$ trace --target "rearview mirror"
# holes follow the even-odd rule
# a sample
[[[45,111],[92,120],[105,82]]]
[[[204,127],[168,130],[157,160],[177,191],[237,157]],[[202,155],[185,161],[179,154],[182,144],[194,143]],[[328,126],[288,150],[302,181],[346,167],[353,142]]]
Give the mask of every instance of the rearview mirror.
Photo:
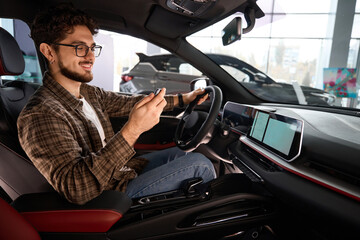
[[[242,29],[242,21],[240,17],[237,17],[232,20],[222,31],[222,37],[223,45],[225,46],[230,44],[236,41],[241,39],[242,34],[245,34],[249,32],[253,29],[255,25],[255,21],[256,17],[259,18],[264,16],[264,13],[260,10],[256,4],[254,5],[256,6],[247,7],[244,12],[244,16],[247,23],[247,27],[244,29]],[[257,8],[257,11],[255,11],[255,8]]]
[[[225,46],[230,44],[236,41],[241,39],[242,31],[242,22],[241,17],[235,17],[222,31],[222,37],[223,45]]]

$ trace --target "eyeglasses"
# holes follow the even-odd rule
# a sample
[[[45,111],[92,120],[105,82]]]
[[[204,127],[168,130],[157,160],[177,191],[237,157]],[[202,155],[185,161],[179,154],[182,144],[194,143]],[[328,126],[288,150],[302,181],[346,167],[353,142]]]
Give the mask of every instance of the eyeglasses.
[[[85,57],[88,53],[90,48],[96,58],[97,57],[100,55],[102,48],[102,46],[98,45],[96,45],[89,47],[88,46],[84,44],[75,45],[67,44],[53,43],[51,44],[63,46],[73,47],[75,48],[76,56],[81,57]]]

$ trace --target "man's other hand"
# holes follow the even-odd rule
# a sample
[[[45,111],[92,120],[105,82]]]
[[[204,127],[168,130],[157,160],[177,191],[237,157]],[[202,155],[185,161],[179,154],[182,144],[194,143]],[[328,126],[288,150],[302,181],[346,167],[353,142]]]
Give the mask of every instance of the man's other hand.
[[[187,105],[193,101],[195,100],[198,95],[201,95],[205,93],[205,90],[203,89],[197,89],[195,90],[185,94],[183,94],[183,100],[185,105]],[[209,95],[207,93],[206,95],[199,99],[200,100],[196,103],[199,105],[203,103],[207,99]]]

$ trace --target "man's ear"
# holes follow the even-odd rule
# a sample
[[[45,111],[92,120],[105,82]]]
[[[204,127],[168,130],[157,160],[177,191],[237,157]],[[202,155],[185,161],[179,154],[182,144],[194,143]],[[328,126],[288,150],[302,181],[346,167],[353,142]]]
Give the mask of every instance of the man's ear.
[[[40,46],[40,51],[46,58],[50,63],[54,61],[55,57],[54,53],[54,49],[52,48],[51,47],[49,44],[45,43],[41,43]]]

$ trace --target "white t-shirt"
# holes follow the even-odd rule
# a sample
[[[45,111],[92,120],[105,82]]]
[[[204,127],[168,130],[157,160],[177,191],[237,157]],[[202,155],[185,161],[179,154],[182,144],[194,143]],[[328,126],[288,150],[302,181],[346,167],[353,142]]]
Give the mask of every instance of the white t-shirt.
[[[83,111],[85,115],[96,127],[99,133],[100,137],[102,141],[103,146],[107,145],[106,144],[105,140],[105,136],[103,128],[98,117],[96,113],[90,104],[82,97],[80,100],[83,102]]]
[[[103,147],[106,145],[104,131],[99,119],[95,111],[89,103],[83,97],[80,99],[83,103],[83,111],[85,115],[96,127],[98,131],[102,141]],[[124,166],[118,171],[131,171],[131,168],[127,167],[128,166]]]

